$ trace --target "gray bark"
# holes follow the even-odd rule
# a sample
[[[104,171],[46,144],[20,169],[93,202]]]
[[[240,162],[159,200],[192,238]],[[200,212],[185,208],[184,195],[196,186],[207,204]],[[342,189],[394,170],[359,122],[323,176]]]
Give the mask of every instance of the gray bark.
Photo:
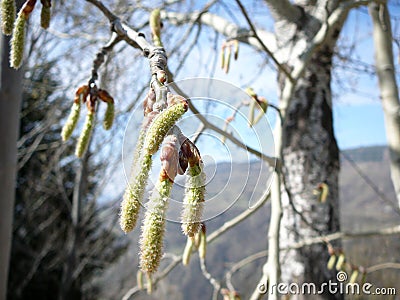
[[[17,170],[17,141],[19,130],[19,114],[22,96],[22,71],[15,71],[9,67],[9,38],[0,34],[1,79],[0,94],[0,299],[6,299],[8,271],[10,252],[12,237],[12,227],[15,196],[15,182]]]
[[[400,106],[397,82],[396,81],[394,61],[393,55],[391,23],[387,6],[383,4],[379,5],[374,3],[369,5],[369,10],[373,23],[373,35],[375,50],[376,69],[379,82],[380,92],[381,99],[384,113],[387,141],[390,153],[390,164],[391,176],[399,206],[400,206]]]
[[[280,240],[282,247],[310,238],[339,231],[339,203],[338,194],[339,151],[334,134],[333,125],[331,87],[331,65],[334,46],[344,20],[340,20],[330,32],[328,37],[312,56],[294,90],[294,94],[285,112],[285,120],[283,128],[283,143],[284,181],[286,185],[286,190],[282,197],[283,216],[281,226]],[[311,283],[318,285],[335,278],[334,272],[328,271],[326,266],[329,256],[326,246],[320,244],[281,252],[282,282]],[[326,17],[323,10],[314,7],[304,7],[305,14],[302,27],[289,24],[284,20],[277,22],[276,27],[278,43],[282,48],[290,51],[282,50],[283,56],[287,55],[285,60],[288,67],[295,68],[298,57],[304,50],[306,42],[312,39],[321,26]],[[325,203],[318,203],[317,197],[313,195],[313,191],[322,181],[329,185],[329,197]],[[292,299],[310,298],[310,295],[293,295]],[[343,298],[339,295],[331,295],[327,293],[322,298]],[[319,1],[319,8],[325,7],[324,1]],[[285,86],[281,85],[281,91]]]

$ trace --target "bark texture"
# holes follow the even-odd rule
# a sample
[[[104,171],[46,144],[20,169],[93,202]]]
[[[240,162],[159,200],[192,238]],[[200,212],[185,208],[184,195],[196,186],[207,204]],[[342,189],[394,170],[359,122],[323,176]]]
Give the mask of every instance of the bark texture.
[[[283,219],[282,217],[280,238],[281,248],[302,240],[339,231],[339,201],[338,197],[339,151],[334,134],[333,126],[331,85],[331,73],[333,49],[342,27],[341,21],[330,33],[326,40],[313,55],[302,76],[297,83],[290,104],[287,108],[283,131],[283,142],[282,153],[284,164],[283,170],[286,188],[283,192],[282,199]],[[281,48],[281,60],[285,61],[289,68],[294,68],[299,57],[306,47],[307,41],[311,40],[322,25],[322,21],[335,8],[330,1],[328,8],[323,1],[319,1],[318,5],[312,5],[301,7],[304,13],[301,25],[289,24],[284,20],[277,21],[276,28],[278,44]],[[293,250],[285,251],[281,253],[282,282],[313,283],[317,285],[335,279],[335,272],[328,271],[326,266],[329,256],[326,246],[320,244]],[[312,191],[323,181],[329,185],[329,197],[325,203],[319,203],[317,198]],[[310,295],[292,295],[293,299],[310,298]],[[327,294],[321,296],[326,299],[343,297]],[[282,91],[285,86],[281,85]]]

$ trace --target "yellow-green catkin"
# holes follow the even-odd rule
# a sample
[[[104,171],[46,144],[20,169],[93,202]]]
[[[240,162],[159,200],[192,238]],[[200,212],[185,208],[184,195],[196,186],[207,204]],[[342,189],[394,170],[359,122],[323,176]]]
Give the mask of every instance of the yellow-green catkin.
[[[143,272],[150,275],[157,271],[163,252],[163,240],[165,228],[165,216],[168,203],[169,197],[173,183],[168,179],[164,180],[158,180],[158,181],[151,195],[147,205],[147,209],[143,223],[140,244],[140,267]]]
[[[221,61],[220,63],[221,69],[224,69],[225,65],[225,47],[222,47],[220,51],[220,61]]]
[[[2,22],[1,25],[3,34],[7,35],[11,35],[13,31],[15,18],[16,16],[16,9],[15,0],[2,0],[1,5],[1,18]]]
[[[225,55],[224,68],[225,73],[228,73],[229,72],[231,56],[231,46],[230,48],[228,45],[227,50]]]
[[[63,141],[65,141],[69,139],[73,132],[78,122],[81,109],[81,105],[80,102],[74,102],[67,120],[65,124],[62,129],[61,136]]]
[[[151,124],[145,138],[144,145],[144,151],[150,154],[153,154],[157,152],[161,143],[168,132],[173,126],[182,116],[186,112],[188,107],[187,103],[178,103],[171,106],[164,110],[158,115],[155,118]]]
[[[359,275],[359,271],[357,269],[353,271],[350,278],[349,283],[352,284],[356,283]]]
[[[41,11],[41,27],[45,29],[47,29],[48,28],[50,24],[51,14],[51,7],[50,5],[46,3],[47,4],[43,4]]]
[[[103,126],[105,130],[109,130],[112,127],[114,119],[115,113],[115,108],[114,103],[110,102],[108,102],[104,117],[103,124]]]
[[[329,186],[325,183],[321,183],[319,189],[320,187],[320,193],[318,199],[319,202],[321,203],[325,203],[329,194]]]
[[[83,128],[77,143],[75,151],[75,155],[80,158],[81,158],[87,149],[90,140],[91,134],[93,130],[95,118],[95,113],[89,110],[87,114]]]
[[[138,217],[144,194],[145,189],[152,164],[152,156],[148,154],[143,154],[140,158],[140,160],[137,165],[137,167],[132,170],[132,178],[125,191],[121,205],[120,214],[120,220],[119,220],[121,229],[126,233],[132,231],[136,225]]]
[[[189,237],[188,236],[187,241],[183,252],[182,259],[182,263],[185,267],[186,266],[189,264],[191,255],[193,248],[193,239]]]
[[[10,59],[10,65],[12,68],[19,69],[22,63],[24,53],[25,35],[26,34],[25,29],[26,21],[27,19],[24,13],[21,11],[18,15],[16,19],[12,36],[10,44],[11,44]]]
[[[144,153],[143,146],[146,134],[151,121],[157,113],[151,112],[146,116],[140,131],[134,155],[129,182],[124,194],[120,212],[120,228],[126,233],[132,231],[136,225],[138,216],[149,174],[152,164],[152,156],[147,153]]]
[[[204,225],[203,226],[200,231],[200,241],[198,250],[199,252],[199,256],[201,259],[205,259],[206,255],[206,249],[207,245],[206,232]]]
[[[160,13],[160,9],[155,9],[151,12],[149,21],[151,30],[152,32],[153,42],[156,47],[163,47],[163,45],[161,39],[161,24]]]
[[[336,263],[336,270],[338,271],[342,270],[345,260],[345,256],[344,253],[340,253],[338,259]]]
[[[204,206],[205,183],[206,177],[203,171],[203,166],[200,164],[189,168],[188,175],[186,183],[185,196],[183,202],[183,209],[181,219],[182,225],[181,227],[184,234],[190,237],[194,237],[198,233],[201,228],[201,219]]]
[[[328,270],[332,270],[335,265],[336,261],[336,257],[337,258],[335,254],[332,254],[329,259],[327,264],[327,268]]]

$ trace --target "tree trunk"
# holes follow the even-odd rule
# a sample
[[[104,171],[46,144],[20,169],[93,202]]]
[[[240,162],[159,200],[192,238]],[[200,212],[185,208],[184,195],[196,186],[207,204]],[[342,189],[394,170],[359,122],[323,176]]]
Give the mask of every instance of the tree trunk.
[[[283,151],[285,169],[284,174],[287,191],[282,198],[283,216],[281,230],[281,246],[289,245],[304,239],[339,231],[339,203],[338,194],[339,152],[333,131],[332,104],[330,85],[331,75],[331,63],[332,51],[327,47],[315,54],[305,73],[304,79],[300,80],[296,89],[295,94],[287,113],[287,120],[285,126],[286,133]],[[318,285],[333,278],[333,274],[326,269],[329,254],[325,245],[318,244],[296,250],[282,251],[282,282],[312,282]],[[329,185],[329,197],[325,203],[319,203],[313,191],[322,181]]]
[[[376,69],[379,82],[380,92],[384,114],[387,140],[390,153],[390,166],[392,182],[395,190],[398,203],[400,208],[400,107],[398,89],[395,72],[392,43],[392,35],[391,24],[387,5],[382,4],[380,5],[374,3],[369,5],[369,11],[373,21],[373,34],[375,50]]]
[[[339,151],[334,134],[333,126],[331,85],[331,69],[333,50],[343,24],[339,21],[324,42],[314,53],[311,60],[307,65],[303,75],[297,83],[290,103],[285,112],[285,121],[283,127],[282,145],[283,167],[285,190],[282,196],[282,207],[283,213],[280,236],[281,247],[314,237],[339,231],[339,205],[338,178],[340,165],[339,160]],[[331,280],[335,281],[335,272],[327,270],[326,266],[329,256],[326,245],[317,244],[299,249],[281,252],[281,281],[285,283],[315,283],[317,288],[324,282]],[[276,29],[279,47],[286,58],[281,59],[288,67],[293,68],[301,55],[307,42],[312,39],[321,26],[317,18],[312,14],[314,7],[306,8],[306,13],[302,21],[302,26],[289,24],[284,20],[276,23]],[[329,195],[325,203],[319,203],[313,192],[320,183],[326,183],[329,187]],[[326,299],[343,298],[343,295],[330,295],[326,289],[326,294],[320,296]],[[311,295],[292,295],[290,299],[310,299]],[[284,87],[281,83],[282,92]]]
[[[0,299],[6,299],[8,271],[10,252],[12,237],[12,228],[15,194],[15,182],[17,170],[17,142],[19,130],[19,115],[22,96],[22,71],[15,71],[9,67],[9,38],[0,34],[0,54],[1,60],[0,113]]]

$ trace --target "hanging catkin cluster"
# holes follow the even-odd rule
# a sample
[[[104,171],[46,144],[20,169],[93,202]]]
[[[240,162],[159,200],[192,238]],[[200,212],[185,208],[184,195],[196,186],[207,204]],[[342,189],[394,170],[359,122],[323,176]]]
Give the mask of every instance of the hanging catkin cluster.
[[[20,68],[23,59],[27,21],[29,17],[34,9],[36,4],[36,0],[28,0],[23,4],[16,17],[16,7],[15,0],[3,0],[1,3],[1,17],[2,23],[1,25],[3,34],[12,36],[10,44],[11,45],[10,58],[10,66],[16,69]],[[41,24],[42,28],[47,29],[50,23],[51,9],[51,0],[41,0],[42,7],[41,12]]]
[[[184,207],[182,215],[183,229],[184,233],[192,238],[200,231],[205,189],[205,176],[199,151],[187,138],[175,124],[188,109],[188,103],[184,97],[168,92],[166,101],[167,107],[159,112],[154,110],[153,107],[158,107],[156,93],[151,89],[144,100],[144,120],[139,135],[133,162],[130,179],[121,203],[120,224],[123,231],[129,232],[135,227],[138,217],[140,208],[143,204],[144,193],[152,163],[152,156],[160,149],[161,170],[158,179],[146,205],[146,212],[142,227],[142,232],[140,242],[140,265],[141,271],[149,276],[157,270],[162,256],[163,239],[165,227],[165,217],[171,190],[176,176],[187,172],[188,179],[184,199]]]
[[[78,157],[82,157],[88,146],[95,123],[96,103],[100,100],[106,103],[107,107],[103,122],[103,127],[107,130],[111,128],[114,118],[114,100],[107,91],[97,88],[95,84],[91,83],[90,85],[83,85],[76,91],[74,101],[69,115],[65,124],[62,129],[61,136],[63,141],[68,140],[76,127],[80,116],[81,106],[82,103],[86,103],[87,108],[87,112],[84,124],[76,145],[75,154]]]

